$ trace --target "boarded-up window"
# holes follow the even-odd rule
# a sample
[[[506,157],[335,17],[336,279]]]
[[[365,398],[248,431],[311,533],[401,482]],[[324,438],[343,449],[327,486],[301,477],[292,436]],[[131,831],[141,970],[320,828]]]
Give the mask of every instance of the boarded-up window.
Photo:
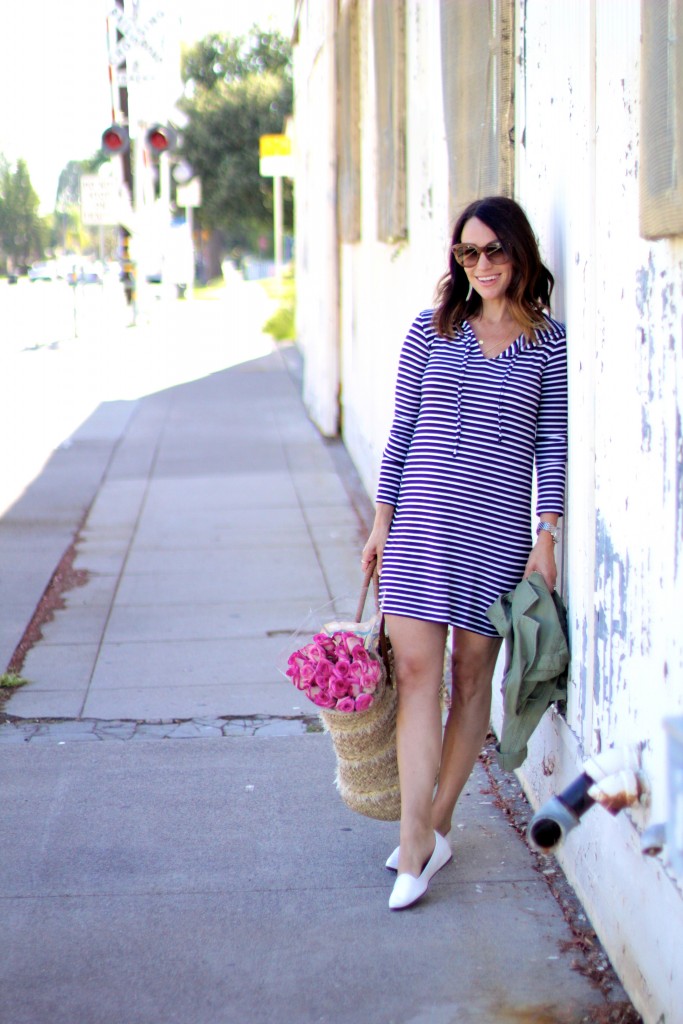
[[[466,204],[485,195],[498,194],[512,196],[514,181],[514,0],[441,0],[441,53],[444,111],[449,164],[450,213],[453,217]]]
[[[642,38],[641,86],[642,90],[640,142],[640,229],[643,237],[652,238],[683,234],[683,0],[641,0]]]
[[[405,7],[402,0],[375,0],[373,8],[373,31],[375,62],[376,120],[377,126],[377,200],[378,206],[377,221],[378,239],[389,243],[406,237],[406,96],[405,73]]]
[[[357,242],[360,237],[360,73],[358,19],[358,0],[346,0],[341,4],[337,33],[336,47],[338,110],[338,199],[339,237],[342,242]]]

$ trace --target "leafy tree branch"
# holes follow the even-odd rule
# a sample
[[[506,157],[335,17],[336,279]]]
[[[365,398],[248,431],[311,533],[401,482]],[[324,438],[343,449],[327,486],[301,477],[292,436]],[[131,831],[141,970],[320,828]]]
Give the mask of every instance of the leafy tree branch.
[[[201,41],[184,58],[186,95],[180,104],[189,121],[183,132],[183,154],[202,180],[203,203],[198,220],[203,227],[220,229],[228,248],[256,249],[259,236],[271,237],[273,212],[272,179],[261,177],[259,171],[259,139],[262,134],[280,134],[292,109],[291,46],[279,33],[266,32],[254,27],[246,38],[212,35]],[[286,229],[292,225],[292,186],[286,182],[284,219]]]

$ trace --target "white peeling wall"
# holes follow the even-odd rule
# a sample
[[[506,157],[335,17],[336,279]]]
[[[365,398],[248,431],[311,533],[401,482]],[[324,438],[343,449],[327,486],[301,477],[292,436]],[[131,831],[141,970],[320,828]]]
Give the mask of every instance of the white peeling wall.
[[[569,837],[561,859],[641,1014],[647,1022],[679,1020],[683,998],[680,953],[683,943],[683,880],[676,880],[661,859],[650,861],[640,854],[639,829],[667,816],[665,717],[683,713],[683,642],[678,610],[683,603],[681,462],[683,244],[679,241],[646,242],[639,235],[638,153],[640,82],[640,0],[556,1],[529,0],[520,6],[519,37],[526,42],[526,65],[519,73],[517,96],[518,139],[518,195],[539,233],[546,258],[561,283],[555,310],[569,327],[570,427],[568,514],[565,523],[565,595],[570,611],[572,659],[567,726],[558,715],[548,715],[532,740],[523,780],[536,803],[570,783],[584,757],[614,745],[637,744],[653,788],[651,811],[613,818],[596,808]]]
[[[295,211],[297,310],[297,336],[304,358],[304,400],[311,417],[324,435],[333,436],[339,429],[339,355],[338,252],[336,228],[336,96],[334,36],[336,29],[336,0],[317,0],[302,5],[294,74],[295,114],[294,144],[296,182]]]
[[[432,305],[437,281],[445,269],[450,230],[447,208],[447,167],[439,69],[440,38],[438,4],[414,0],[406,6],[407,67],[407,209],[408,239],[391,245],[377,240],[377,156],[374,83],[375,75],[369,0],[360,0],[362,157],[361,244],[341,246],[342,388],[341,395],[345,441],[370,495],[374,498],[380,461],[393,415],[395,377],[402,343],[416,314]]]
[[[517,46],[515,195],[526,209],[557,282],[553,312],[569,326],[570,442],[567,515],[564,522],[562,591],[569,608],[572,660],[567,718],[549,712],[532,738],[521,778],[534,805],[559,792],[579,774],[584,758],[614,745],[637,744],[653,788],[652,810],[613,817],[595,807],[569,836],[560,858],[630,995],[648,1024],[669,1024],[682,1019],[683,881],[675,878],[664,858],[647,859],[640,852],[640,830],[667,815],[664,717],[683,714],[683,488],[683,240],[644,241],[639,234],[640,0],[518,0],[515,27]],[[299,10],[301,39],[297,55],[297,130],[301,150],[297,189],[297,278],[300,338],[306,360],[305,398],[314,420],[330,433],[339,407],[344,440],[372,497],[392,415],[395,372],[403,339],[414,314],[432,304],[434,287],[444,267],[450,232],[440,64],[439,2],[410,0],[406,4],[407,70],[407,240],[391,246],[377,241],[376,144],[372,0],[358,0],[361,89],[361,241],[338,246],[334,216],[334,32],[336,5],[330,0],[305,0]],[[493,720],[501,723],[499,698]]]
[[[345,441],[370,495],[374,496],[381,456],[393,413],[393,390],[400,347],[415,314],[432,304],[435,285],[444,268],[450,227],[447,212],[447,169],[438,58],[440,45],[438,4],[411,0],[406,10],[408,135],[408,241],[389,244],[377,241],[375,92],[370,0],[359,0],[361,84],[361,243],[338,245],[336,229],[336,136],[334,88],[334,35],[337,5],[331,0],[304,0],[299,13],[299,42],[295,51],[295,127],[297,158],[296,204],[298,338],[305,358],[304,399],[312,417],[324,433],[335,433],[339,409]]]

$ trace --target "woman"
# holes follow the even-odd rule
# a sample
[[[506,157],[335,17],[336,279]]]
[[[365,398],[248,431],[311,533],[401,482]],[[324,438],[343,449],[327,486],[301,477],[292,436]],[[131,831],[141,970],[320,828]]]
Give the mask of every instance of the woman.
[[[382,462],[374,526],[361,556],[364,570],[376,557],[380,573],[382,609],[394,652],[398,692],[397,748],[401,788],[400,845],[386,863],[399,873],[388,905],[394,910],[410,906],[425,893],[431,877],[452,858],[448,836],[455,805],[476,761],[490,724],[491,684],[501,640],[486,616],[486,608],[535,570],[541,573],[552,592],[557,579],[554,552],[558,518],[563,512],[566,453],[566,344],[564,327],[548,316],[554,277],[541,261],[533,231],[520,205],[505,197],[488,197],[470,204],[455,224],[448,270],[438,284],[436,309],[420,313],[408,334],[400,357],[394,420]],[[453,627],[452,690],[451,707],[443,735],[439,697],[448,627]],[[531,499],[534,462],[538,487],[536,539],[532,546]]]

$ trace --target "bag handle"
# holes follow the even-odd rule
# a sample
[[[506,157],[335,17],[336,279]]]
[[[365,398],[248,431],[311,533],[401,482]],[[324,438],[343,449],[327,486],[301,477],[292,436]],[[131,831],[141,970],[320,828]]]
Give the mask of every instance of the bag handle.
[[[355,617],[355,622],[361,622],[363,617],[364,609],[371,580],[373,581],[374,586],[376,610],[379,611],[379,577],[377,571],[377,561],[375,557],[365,572],[361,589],[358,606]]]
[[[379,597],[379,575],[377,571],[377,561],[375,557],[366,570],[364,576],[360,594],[359,602],[355,618],[355,622],[361,622],[371,581],[373,581],[376,610],[380,612]],[[389,641],[385,631],[384,616],[381,614],[378,639],[379,652],[387,673],[387,680],[391,683],[391,666],[389,654]]]

